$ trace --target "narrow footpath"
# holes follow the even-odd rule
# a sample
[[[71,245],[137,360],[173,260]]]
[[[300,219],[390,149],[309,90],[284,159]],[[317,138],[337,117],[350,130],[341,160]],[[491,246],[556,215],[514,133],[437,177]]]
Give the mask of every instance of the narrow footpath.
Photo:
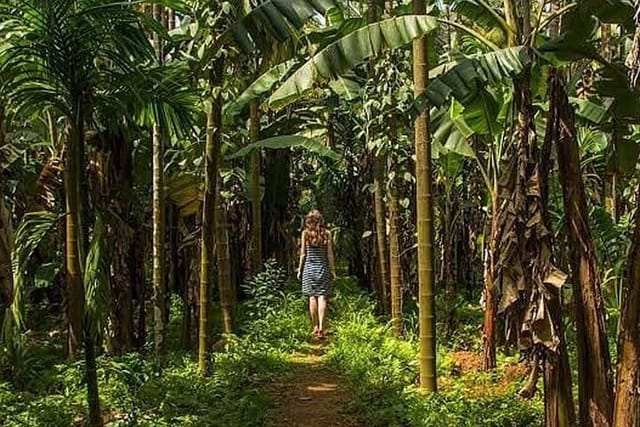
[[[293,373],[279,381],[268,386],[268,390],[272,396],[275,406],[267,424],[270,427],[315,427],[319,426],[328,427],[359,427],[364,426],[353,416],[348,413],[349,406],[352,402],[352,398],[342,380],[337,374],[326,367],[324,352],[325,344],[314,343],[303,353],[296,353],[292,355],[290,360],[294,368]]]

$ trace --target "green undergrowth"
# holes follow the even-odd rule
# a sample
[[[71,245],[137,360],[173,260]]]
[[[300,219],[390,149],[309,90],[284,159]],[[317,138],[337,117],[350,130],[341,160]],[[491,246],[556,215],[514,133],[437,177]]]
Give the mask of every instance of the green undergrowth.
[[[437,360],[439,379],[439,393],[430,395],[420,393],[416,387],[418,376],[417,352],[418,346],[415,337],[410,334],[404,341],[394,338],[389,327],[381,322],[369,297],[363,294],[347,281],[337,284],[337,293],[333,301],[331,327],[335,334],[328,348],[327,354],[330,365],[343,375],[349,386],[357,397],[354,410],[367,420],[367,425],[385,427],[404,426],[445,427],[531,427],[542,426],[544,422],[542,402],[538,400],[526,401],[517,396],[517,391],[522,384],[523,377],[522,368],[518,369],[515,357],[501,356],[499,362],[501,368],[491,374],[470,370],[466,372],[459,372],[454,352],[458,351],[461,346],[460,342],[454,340],[451,345],[439,346]],[[478,353],[469,351],[464,353],[472,357]],[[469,343],[470,351],[478,347]],[[467,342],[469,338],[465,336],[461,340]]]
[[[206,379],[197,374],[197,362],[193,354],[176,351],[170,352],[162,362],[148,354],[132,353],[120,356],[98,358],[101,404],[107,426],[193,426],[248,427],[265,425],[265,417],[271,403],[261,390],[264,384],[292,371],[287,355],[305,344],[308,333],[308,322],[303,299],[294,292],[285,292],[284,277],[274,264],[267,264],[265,272],[247,284],[246,290],[256,297],[240,306],[239,336],[228,336],[223,350],[212,355],[212,373]],[[24,383],[19,387],[0,380],[0,425],[10,427],[65,427],[84,424],[86,417],[86,393],[83,361],[63,363],[56,354],[58,347],[45,345],[48,341],[44,339],[25,350],[35,364],[27,373]],[[179,312],[175,315],[176,322],[180,319]]]

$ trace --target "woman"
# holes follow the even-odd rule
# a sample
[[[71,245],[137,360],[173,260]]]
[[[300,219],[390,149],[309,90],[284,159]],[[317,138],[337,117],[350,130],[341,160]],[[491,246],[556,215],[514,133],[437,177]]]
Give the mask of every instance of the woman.
[[[302,281],[303,294],[309,298],[309,308],[313,329],[313,334],[319,339],[323,339],[325,335],[324,330],[324,321],[327,308],[327,297],[331,289],[331,284],[335,277],[335,269],[332,236],[325,226],[322,214],[315,208],[308,213],[305,219],[305,228],[302,232],[300,258],[298,270],[298,279]]]

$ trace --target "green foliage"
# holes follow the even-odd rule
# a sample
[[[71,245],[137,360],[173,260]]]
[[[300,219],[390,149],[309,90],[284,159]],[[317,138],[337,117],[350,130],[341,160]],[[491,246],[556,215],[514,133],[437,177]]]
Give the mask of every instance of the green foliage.
[[[330,323],[336,334],[328,349],[329,363],[344,375],[357,397],[355,410],[367,419],[368,425],[384,427],[401,426],[447,427],[454,426],[472,427],[525,426],[543,426],[542,405],[540,400],[526,401],[516,397],[517,383],[501,374],[463,373],[459,376],[448,375],[455,364],[448,346],[439,348],[437,364],[440,375],[440,393],[436,395],[425,395],[418,392],[414,385],[418,375],[417,358],[418,347],[414,336],[408,336],[406,340],[399,340],[393,337],[389,327],[380,324],[369,299],[351,286],[341,286],[333,304],[335,320]],[[464,315],[465,320],[477,321],[477,312],[473,311]],[[511,359],[503,363],[514,363]]]
[[[406,15],[371,24],[352,32],[318,52],[308,61],[294,72],[270,97],[269,103],[272,107],[281,108],[291,103],[311,89],[317,84],[323,81],[335,79],[349,71],[367,59],[377,55],[385,48],[394,49],[400,47],[438,27],[434,17],[413,15]]]
[[[339,160],[340,156],[321,142],[315,139],[306,137],[299,135],[284,135],[266,139],[252,143],[242,148],[227,158],[232,159],[243,157],[248,155],[255,150],[264,149],[279,149],[300,148],[319,155],[320,156],[329,158],[335,160]]]

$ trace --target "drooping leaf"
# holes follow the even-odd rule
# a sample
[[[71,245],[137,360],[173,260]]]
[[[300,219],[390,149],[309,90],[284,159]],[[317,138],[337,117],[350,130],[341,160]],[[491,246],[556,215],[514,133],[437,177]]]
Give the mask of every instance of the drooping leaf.
[[[98,214],[93,231],[93,237],[86,258],[84,274],[83,278],[85,289],[85,317],[87,331],[95,336],[97,336],[103,328],[110,305],[110,291],[108,278],[109,270],[108,272],[109,264],[106,258],[107,246],[105,238],[105,230],[103,222]]]
[[[262,3],[236,22],[230,29],[228,35],[231,35],[238,45],[246,54],[250,54],[257,50],[269,51],[274,43],[282,43],[295,35],[297,31],[311,19],[315,17],[323,17],[330,10],[336,6],[332,0],[269,0]]]
[[[451,96],[463,104],[463,105],[473,101],[482,88],[498,84],[518,76],[531,60],[523,47],[516,47],[502,49],[477,56],[464,59],[439,68],[440,75],[432,75],[432,79],[423,96],[418,97],[414,103],[414,111],[421,112],[427,104],[427,99],[433,106],[443,106]]]
[[[379,54],[385,48],[393,49],[404,45],[437,28],[437,22],[434,17],[419,15],[406,15],[370,24],[353,32],[324,48],[294,72],[272,95],[269,100],[270,106],[277,109],[286,106],[305,94],[317,84],[337,78],[369,58]]]
[[[247,87],[243,93],[235,100],[225,105],[223,110],[224,118],[226,123],[231,123],[234,117],[242,112],[251,101],[258,99],[272,90],[272,88],[286,76],[294,66],[297,61],[291,60],[277,65],[270,69],[259,77]]]
[[[503,15],[500,10],[492,7],[487,2],[480,0],[456,0],[453,5],[452,10],[468,19],[472,23],[479,25],[487,29],[500,28],[503,32],[507,32],[507,25]]]
[[[575,109],[576,115],[589,121],[596,124],[600,124],[604,119],[607,113],[608,107],[604,105],[587,99],[570,97],[569,99],[570,103],[576,107]]]
[[[252,143],[242,148],[226,158],[230,159],[234,159],[246,156],[255,150],[260,149],[279,149],[300,148],[337,161],[341,157],[335,152],[318,140],[298,135],[287,135],[269,138]]]

